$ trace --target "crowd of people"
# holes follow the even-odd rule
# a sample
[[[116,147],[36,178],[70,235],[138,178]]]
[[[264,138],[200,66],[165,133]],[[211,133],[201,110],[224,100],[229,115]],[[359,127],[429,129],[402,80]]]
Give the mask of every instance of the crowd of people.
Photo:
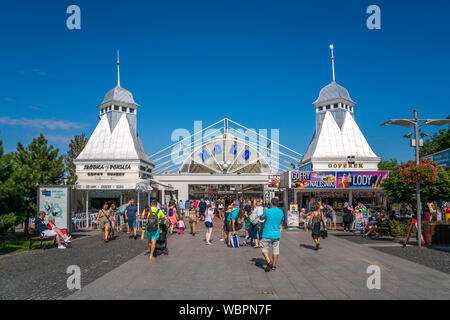
[[[98,212],[96,221],[98,226],[102,231],[102,240],[106,243],[115,238],[120,231],[127,232],[130,239],[137,240],[139,230],[141,234],[141,239],[147,238],[150,252],[149,259],[154,261],[156,245],[163,229],[170,234],[177,232],[178,236],[183,236],[187,226],[191,236],[195,237],[198,233],[198,224],[203,223],[205,227],[204,241],[206,245],[211,245],[213,241],[213,228],[219,228],[221,237],[217,239],[229,248],[244,246],[260,248],[267,263],[264,271],[276,270],[281,234],[281,226],[284,220],[284,213],[278,206],[278,198],[273,198],[269,205],[263,206],[263,199],[241,200],[234,198],[215,199],[211,200],[202,198],[198,200],[171,200],[168,205],[163,208],[159,202],[155,200],[151,201],[151,205],[139,213],[138,208],[133,198],[118,209],[115,204],[104,203],[102,209]],[[320,240],[327,237],[327,228],[336,230],[336,210],[330,205],[318,200],[311,202],[308,210],[302,208],[299,215],[300,219],[300,224],[305,230],[310,229],[315,245],[314,250],[320,250]],[[354,208],[351,203],[345,203],[342,212],[343,226],[345,232],[355,231],[355,224],[358,219],[358,212],[365,212],[366,219],[359,224],[362,236],[366,237],[377,233],[378,227],[389,222],[389,216],[383,211],[379,213],[358,203]],[[62,232],[49,218],[49,225],[44,224],[45,213],[41,212],[32,226],[47,236],[55,236],[60,249],[65,248],[70,241],[70,237]],[[240,243],[238,235],[240,231],[245,234],[244,241]],[[273,253],[272,257],[268,256],[271,247]]]

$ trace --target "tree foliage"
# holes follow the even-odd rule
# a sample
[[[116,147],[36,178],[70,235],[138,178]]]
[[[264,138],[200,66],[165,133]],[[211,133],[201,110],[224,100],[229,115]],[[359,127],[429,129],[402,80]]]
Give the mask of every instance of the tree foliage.
[[[67,153],[64,157],[64,161],[67,174],[67,185],[74,185],[77,183],[76,168],[75,164],[74,164],[73,160],[76,159],[81,152],[84,148],[88,141],[88,140],[83,132],[81,135],[77,135],[72,138],[69,144],[69,149]]]
[[[388,160],[383,160],[379,163],[378,168],[379,170],[390,171],[394,170],[399,164],[397,159],[396,158],[392,158]]]
[[[450,126],[446,129],[441,129],[436,133],[428,140],[424,142],[423,146],[420,151],[420,155],[423,156],[429,155],[446,149],[450,147]]]
[[[62,184],[64,175],[64,168],[63,157],[59,155],[59,149],[52,146],[48,146],[48,142],[42,133],[37,138],[33,139],[31,143],[25,148],[19,141],[16,152],[12,155],[16,164],[16,168],[13,173],[12,177],[15,183],[15,188],[19,193],[23,195],[23,199],[15,211],[21,221],[27,221],[29,217],[36,213],[37,189],[37,185],[55,185]]]
[[[415,166],[415,161],[409,161],[409,162],[396,166],[387,179],[384,180],[383,185],[385,192],[391,197],[394,202],[409,204],[414,204],[417,202],[416,195],[416,186],[412,183],[405,183],[405,175],[404,177],[405,168]],[[421,199],[423,203],[448,200],[448,196],[450,193],[450,177],[449,173],[435,163],[431,162],[436,168],[438,179],[433,183],[425,183],[420,185],[421,195]]]

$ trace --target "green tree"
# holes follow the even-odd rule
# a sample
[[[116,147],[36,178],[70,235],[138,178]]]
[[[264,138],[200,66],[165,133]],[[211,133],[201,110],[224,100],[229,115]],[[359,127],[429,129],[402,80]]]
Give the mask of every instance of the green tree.
[[[16,216],[12,210],[14,210],[16,206],[23,198],[20,193],[15,190],[15,183],[12,178],[15,167],[12,154],[4,154],[3,149],[3,143],[0,139],[0,209],[0,234],[2,234],[15,225],[16,220],[17,222]]]
[[[83,132],[81,135],[77,135],[72,138],[69,144],[69,149],[67,153],[64,158],[65,165],[67,174],[67,180],[66,184],[70,185],[74,185],[77,183],[76,168],[75,164],[74,164],[73,160],[76,159],[81,152],[84,148],[88,141],[88,140]]]
[[[388,160],[383,160],[379,163],[378,168],[380,170],[389,171],[393,171],[399,164],[397,159],[396,158],[392,158]]]
[[[423,146],[420,151],[420,155],[423,156],[429,155],[446,149],[450,147],[450,126],[446,129],[440,129],[437,134],[436,132],[430,139],[425,142],[424,142]]]
[[[14,154],[14,159],[16,166],[11,178],[14,180],[17,192],[22,195],[22,199],[15,206],[15,212],[20,221],[24,221],[27,233],[28,222],[28,218],[36,214],[37,196],[37,185],[55,185],[62,184],[64,176],[64,168],[63,157],[59,155],[59,149],[52,146],[48,146],[48,142],[42,133],[36,138],[25,148],[19,141],[17,146],[17,150]]]
[[[384,180],[383,184],[384,190],[391,198],[395,202],[409,204],[417,204],[415,184],[411,184],[405,183],[403,170],[407,167],[416,165],[414,161],[409,161],[409,162],[399,165],[390,173],[388,178]],[[437,180],[433,183],[420,184],[421,195],[421,199],[423,203],[448,200],[448,196],[450,193],[450,176],[448,172],[434,163],[434,164],[437,169]]]

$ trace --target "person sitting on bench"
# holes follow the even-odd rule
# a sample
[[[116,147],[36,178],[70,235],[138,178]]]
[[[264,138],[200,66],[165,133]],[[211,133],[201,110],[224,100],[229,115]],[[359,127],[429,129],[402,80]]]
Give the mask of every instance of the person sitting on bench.
[[[44,222],[45,214],[43,210],[39,211],[38,216],[34,221],[31,226],[31,228],[36,229],[39,231],[42,237],[55,237],[58,244],[58,249],[66,249],[66,247],[60,243],[62,238],[64,242],[69,241],[69,237],[64,236],[60,230],[56,228],[53,230],[49,230],[47,226]]]

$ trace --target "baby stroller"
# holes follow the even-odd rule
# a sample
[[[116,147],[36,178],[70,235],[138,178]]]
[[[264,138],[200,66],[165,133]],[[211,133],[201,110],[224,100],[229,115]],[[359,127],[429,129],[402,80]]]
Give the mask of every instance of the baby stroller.
[[[156,242],[156,246],[155,250],[158,251],[158,250],[163,251],[165,255],[168,255],[169,251],[168,252],[167,241],[168,227],[166,224],[162,223],[160,226],[160,233],[159,238]]]

